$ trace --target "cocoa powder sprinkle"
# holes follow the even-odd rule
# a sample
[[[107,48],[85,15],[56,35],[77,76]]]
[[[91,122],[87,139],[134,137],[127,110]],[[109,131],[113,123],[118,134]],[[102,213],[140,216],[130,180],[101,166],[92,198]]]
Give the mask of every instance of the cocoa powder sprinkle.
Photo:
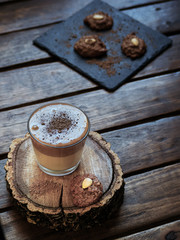
[[[91,64],[95,64],[102,68],[103,69],[105,69],[108,75],[111,76],[116,74],[116,69],[114,68],[114,64],[122,62],[121,61],[121,57],[117,56],[108,56],[105,60],[95,59],[87,60],[87,63]]]
[[[34,195],[38,195],[40,196],[46,194],[50,192],[59,192],[60,186],[60,184],[52,181],[49,181],[45,180],[47,181],[37,183],[33,183],[33,184],[30,188],[29,190],[30,194]]]
[[[67,114],[63,113],[61,113],[61,114],[57,116],[53,116],[52,120],[51,121],[47,126],[47,132],[49,133],[53,133],[57,130],[59,133],[63,132],[61,131],[66,129],[68,130],[72,125],[72,121],[68,116]]]

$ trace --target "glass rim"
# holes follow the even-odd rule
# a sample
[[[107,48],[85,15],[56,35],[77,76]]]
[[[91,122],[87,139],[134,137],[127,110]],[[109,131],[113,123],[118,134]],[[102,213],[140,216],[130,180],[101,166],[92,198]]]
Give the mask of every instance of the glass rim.
[[[61,149],[62,147],[62,149],[71,147],[76,145],[80,143],[88,136],[90,129],[90,123],[89,119],[87,115],[84,111],[77,107],[68,103],[64,103],[56,102],[58,103],[54,103],[46,104],[42,106],[35,109],[31,114],[28,119],[27,124],[27,128],[30,135],[34,140],[43,145],[51,148]],[[82,138],[78,141],[70,145],[58,146],[49,144],[41,141],[36,138],[35,137],[31,132],[29,125],[29,123],[31,119],[31,118],[34,114],[36,112],[40,109],[47,106],[52,105],[59,105],[59,104],[72,106],[73,107],[79,110],[86,116],[88,125],[87,131],[83,137],[84,138]]]

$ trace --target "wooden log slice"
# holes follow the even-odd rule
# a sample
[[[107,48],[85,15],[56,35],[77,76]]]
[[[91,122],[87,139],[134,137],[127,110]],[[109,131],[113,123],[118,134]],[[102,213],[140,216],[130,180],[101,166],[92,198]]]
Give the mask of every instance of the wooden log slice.
[[[120,161],[118,157],[110,148],[110,144],[105,141],[97,132],[90,132],[85,145],[81,162],[77,170],[71,174],[61,177],[56,177],[48,175],[41,171],[37,164],[29,134],[28,134],[23,138],[15,139],[11,144],[7,162],[5,166],[7,186],[14,200],[15,204],[27,219],[31,223],[43,226],[47,226],[52,229],[66,231],[77,230],[91,227],[95,224],[101,223],[115,211],[120,205],[122,199],[124,186],[122,175],[122,170],[120,166]],[[99,201],[85,208],[79,208],[74,206],[70,192],[70,182],[75,175],[91,173],[97,176],[103,186],[103,194]]]

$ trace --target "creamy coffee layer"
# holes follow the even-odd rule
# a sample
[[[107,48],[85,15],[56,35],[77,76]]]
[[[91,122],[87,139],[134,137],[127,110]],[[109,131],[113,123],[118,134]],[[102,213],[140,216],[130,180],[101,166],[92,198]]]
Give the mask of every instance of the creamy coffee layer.
[[[58,146],[65,145],[69,145],[75,143],[81,139],[85,136],[88,130],[88,121],[86,115],[82,111],[77,108],[70,105],[64,104],[52,104],[43,107],[39,109],[31,116],[29,123],[29,127],[32,135],[38,140],[47,144]]]

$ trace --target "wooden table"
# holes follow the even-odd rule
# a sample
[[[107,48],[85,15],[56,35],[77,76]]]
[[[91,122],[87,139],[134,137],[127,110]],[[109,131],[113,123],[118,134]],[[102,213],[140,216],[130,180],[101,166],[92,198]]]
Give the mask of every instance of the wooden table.
[[[117,90],[113,92],[108,92],[65,65],[57,59],[40,50],[32,44],[33,39],[49,29],[56,23],[61,22],[91,1],[78,0],[60,1],[52,0],[20,1],[0,0],[0,7],[0,104],[0,220],[5,239],[11,240],[36,239],[114,239],[128,240],[161,239],[180,239],[180,126],[180,16],[180,2],[176,0],[165,1],[161,0],[123,0],[119,1],[111,0],[106,1],[113,6],[150,27],[159,31],[170,37],[173,41],[173,45]],[[55,101],[71,103],[83,109],[89,116],[91,123],[91,130],[97,131],[112,145],[112,149],[120,156],[125,182],[124,202],[118,211],[100,227],[96,227],[87,231],[60,233],[38,227],[28,223],[13,207],[11,198],[6,188],[4,165],[7,159],[7,154],[11,141],[15,138],[24,136],[27,131],[26,124],[28,117],[33,110],[42,104]]]

